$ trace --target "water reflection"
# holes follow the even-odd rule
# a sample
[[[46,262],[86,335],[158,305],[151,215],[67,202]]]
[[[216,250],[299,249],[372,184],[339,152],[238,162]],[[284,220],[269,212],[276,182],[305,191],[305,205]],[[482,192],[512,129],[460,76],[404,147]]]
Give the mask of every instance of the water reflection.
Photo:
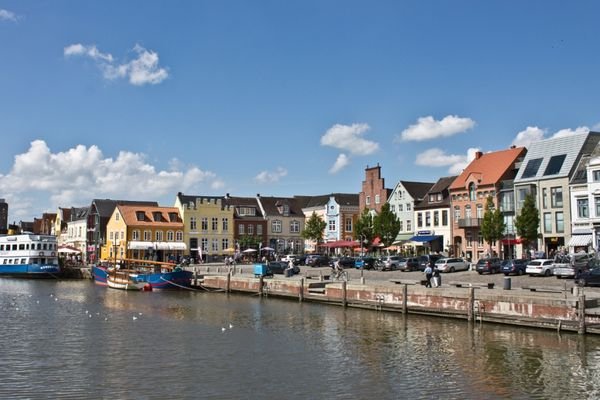
[[[407,398],[598,398],[600,362],[599,338],[488,324],[470,325],[464,321],[369,311],[255,296],[191,292],[132,293],[99,287],[89,282],[64,282],[0,280],[0,305],[4,322],[0,326],[0,375],[0,398],[28,398],[43,397],[66,398],[172,398],[175,384],[178,398]]]

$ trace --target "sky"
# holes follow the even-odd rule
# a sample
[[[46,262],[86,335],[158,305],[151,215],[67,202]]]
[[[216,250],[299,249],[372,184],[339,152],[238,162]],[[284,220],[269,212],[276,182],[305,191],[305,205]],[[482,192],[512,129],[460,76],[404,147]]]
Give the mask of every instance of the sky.
[[[119,1],[0,1],[0,197],[9,202],[9,222],[28,221],[61,207],[85,207],[95,198],[155,201],[171,207],[178,191],[189,195],[286,196],[360,192],[365,168],[379,163],[387,187],[393,188],[399,180],[431,182],[460,172],[478,151],[496,151],[550,137],[600,129],[600,78],[600,39],[596,27],[600,1],[401,1],[269,0]]]

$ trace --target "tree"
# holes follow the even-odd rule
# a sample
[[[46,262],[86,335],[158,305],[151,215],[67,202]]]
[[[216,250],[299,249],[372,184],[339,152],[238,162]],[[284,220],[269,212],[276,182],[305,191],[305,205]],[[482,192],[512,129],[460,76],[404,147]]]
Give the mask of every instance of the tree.
[[[368,208],[365,208],[361,214],[355,225],[355,230],[357,237],[357,239],[361,241],[361,249],[363,246],[367,246],[373,241],[374,235],[373,218]]]
[[[323,234],[326,227],[327,223],[322,219],[313,211],[311,216],[306,223],[304,228],[301,234],[302,238],[316,242],[317,246],[322,242],[323,238]]]
[[[393,212],[390,209],[389,203],[385,203],[382,207],[380,214],[375,217],[373,221],[373,225],[374,235],[380,237],[381,241],[385,247],[391,246],[400,230],[400,223]]]
[[[483,238],[490,246],[490,255],[491,253],[491,246],[493,242],[501,239],[503,235],[506,225],[505,225],[503,216],[498,207],[495,207],[492,196],[488,196],[485,207],[485,211],[481,225],[481,233]]]
[[[515,218],[515,225],[517,233],[520,237],[524,248],[528,248],[531,243],[537,243],[538,233],[540,222],[539,212],[535,204],[534,198],[532,194],[528,194],[525,198],[520,214]]]

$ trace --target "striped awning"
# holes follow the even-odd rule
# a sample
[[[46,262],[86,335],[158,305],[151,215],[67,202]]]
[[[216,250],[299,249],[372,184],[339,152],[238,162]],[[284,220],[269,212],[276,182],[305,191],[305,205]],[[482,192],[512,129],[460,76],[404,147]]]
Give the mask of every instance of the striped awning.
[[[573,247],[588,246],[592,243],[592,235],[590,234],[587,234],[583,235],[576,235],[572,236],[568,244],[569,247]]]

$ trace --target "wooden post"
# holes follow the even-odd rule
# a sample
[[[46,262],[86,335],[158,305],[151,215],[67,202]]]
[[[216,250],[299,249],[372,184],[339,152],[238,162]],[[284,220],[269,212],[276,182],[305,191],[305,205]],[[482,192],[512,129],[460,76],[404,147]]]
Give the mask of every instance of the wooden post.
[[[347,283],[348,282],[344,281],[342,283],[342,303],[343,307],[346,307],[347,305]]]
[[[402,303],[402,312],[405,316],[407,313],[407,304],[408,286],[409,285],[405,284],[403,286],[403,291],[402,298],[403,296]]]
[[[323,280],[323,276],[322,271],[319,271],[319,281],[322,282]]]
[[[585,334],[586,332],[585,310],[585,294],[584,296],[583,294],[579,296],[578,301],[578,308],[579,326],[578,333],[581,334]]]
[[[228,272],[227,276],[227,280],[226,291],[228,293],[230,292],[231,278],[231,272]]]
[[[258,291],[259,295],[263,296],[263,288],[264,278],[262,274],[261,274],[259,278],[259,287]]]
[[[468,321],[470,322],[474,322],[475,318],[474,308],[475,300],[475,290],[472,286],[471,288],[470,286],[469,291],[467,310]]]
[[[299,302],[303,302],[304,294],[304,278],[302,278],[300,279],[299,296]]]

